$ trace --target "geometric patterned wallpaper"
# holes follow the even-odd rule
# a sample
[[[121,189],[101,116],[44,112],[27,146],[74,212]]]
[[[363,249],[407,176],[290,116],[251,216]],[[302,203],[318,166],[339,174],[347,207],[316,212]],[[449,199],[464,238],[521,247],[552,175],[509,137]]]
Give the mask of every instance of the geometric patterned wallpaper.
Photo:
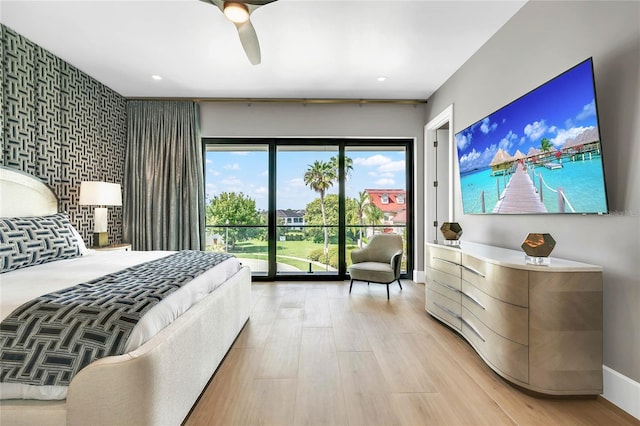
[[[60,210],[68,212],[72,223],[90,247],[93,228],[93,206],[78,206],[80,182],[87,180],[97,180],[122,184],[126,142],[126,99],[111,89],[0,23],[1,29],[0,56],[1,106],[0,123],[2,127],[0,165],[15,168],[36,176],[51,187],[58,197]],[[116,243],[122,241],[122,207],[110,206],[108,222],[110,242]]]

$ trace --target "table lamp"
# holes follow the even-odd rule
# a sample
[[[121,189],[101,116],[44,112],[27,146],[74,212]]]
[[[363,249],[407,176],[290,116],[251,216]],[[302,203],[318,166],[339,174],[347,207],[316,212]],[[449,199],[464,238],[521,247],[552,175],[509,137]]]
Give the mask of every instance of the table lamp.
[[[93,247],[103,247],[109,245],[108,234],[108,210],[106,206],[122,206],[121,184],[95,181],[83,181],[80,187],[80,196],[79,205],[95,205],[94,216],[94,226]]]

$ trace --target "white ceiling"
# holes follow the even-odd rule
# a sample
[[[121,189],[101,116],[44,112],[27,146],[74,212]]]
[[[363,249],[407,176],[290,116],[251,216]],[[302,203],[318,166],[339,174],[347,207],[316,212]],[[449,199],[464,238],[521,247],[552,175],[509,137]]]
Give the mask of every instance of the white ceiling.
[[[0,22],[53,53],[126,97],[253,98],[426,99],[523,6],[526,0],[481,1],[379,0],[334,1],[326,0],[280,0],[256,10],[251,18],[259,38],[262,54],[262,64],[252,67],[242,49],[235,28],[216,7],[197,0],[152,1],[148,0],[112,1],[0,0]],[[150,77],[156,73],[164,79],[158,82]],[[389,77],[385,82],[376,81],[379,76]]]

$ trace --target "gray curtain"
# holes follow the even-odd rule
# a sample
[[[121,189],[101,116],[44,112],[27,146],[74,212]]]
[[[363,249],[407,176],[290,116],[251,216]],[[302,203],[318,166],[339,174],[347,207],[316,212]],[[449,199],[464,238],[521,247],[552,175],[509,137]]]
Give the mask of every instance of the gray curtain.
[[[205,214],[204,201],[203,153],[200,139],[199,116],[199,105],[193,102],[175,101],[127,101],[127,148],[124,173],[123,204],[123,241],[131,242],[133,250],[161,250],[204,249]]]

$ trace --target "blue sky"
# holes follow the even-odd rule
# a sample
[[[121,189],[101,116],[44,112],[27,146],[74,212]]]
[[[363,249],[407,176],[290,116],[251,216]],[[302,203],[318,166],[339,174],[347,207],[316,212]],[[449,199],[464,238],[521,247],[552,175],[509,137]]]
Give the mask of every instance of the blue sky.
[[[584,131],[597,126],[597,119],[591,67],[591,61],[587,60],[485,118],[456,134],[456,141],[461,172],[488,165],[500,147],[512,156],[519,149],[525,156],[531,147],[539,149],[541,138],[548,138],[556,148],[560,148],[568,139],[573,139]]]
[[[206,189],[207,199],[224,192],[242,192],[255,200],[258,209],[266,210],[268,206],[268,155],[267,151],[237,152],[207,151],[206,156]],[[346,153],[353,161],[353,170],[346,186],[347,197],[357,197],[358,192],[367,189],[406,189],[405,151],[359,151],[351,150]],[[277,176],[277,209],[302,209],[319,195],[304,185],[304,174],[310,164],[317,160],[327,161],[333,156],[337,155],[337,150],[329,151],[286,151],[278,153]],[[337,194],[339,189],[336,184],[327,192]]]

